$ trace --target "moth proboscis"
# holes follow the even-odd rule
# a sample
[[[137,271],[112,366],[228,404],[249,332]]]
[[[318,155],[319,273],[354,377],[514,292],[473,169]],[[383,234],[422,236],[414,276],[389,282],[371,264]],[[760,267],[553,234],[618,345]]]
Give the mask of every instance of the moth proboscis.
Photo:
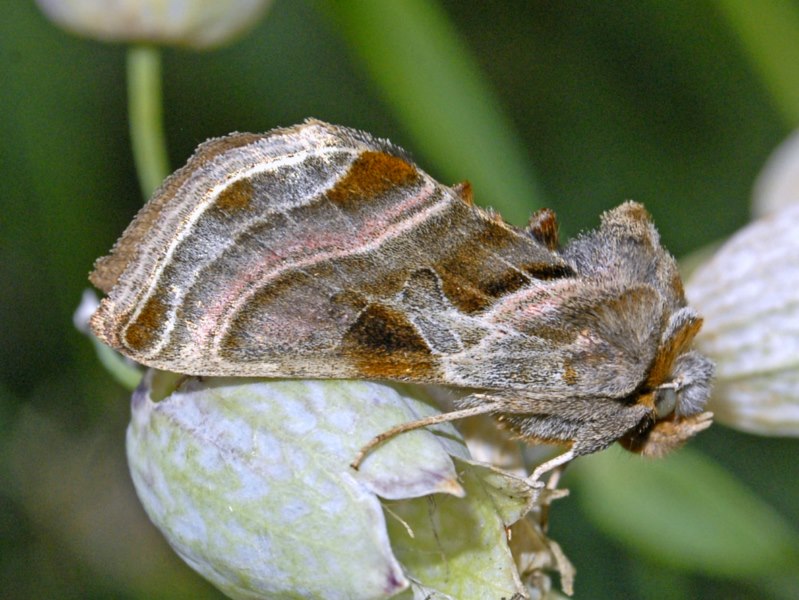
[[[260,134],[237,133],[203,143],[185,166],[169,177],[131,223],[108,256],[98,260],[90,281],[108,294],[92,318],[91,327],[100,340],[141,364],[189,375],[319,379],[332,378],[390,380],[461,387],[478,391],[459,400],[455,411],[397,427],[373,439],[353,463],[356,467],[370,449],[399,432],[488,412],[523,441],[565,444],[568,451],[534,469],[530,483],[575,457],[598,451],[618,440],[627,449],[646,455],[662,455],[711,424],[711,413],[704,412],[714,365],[689,347],[702,321],[686,303],[675,261],[662,246],[649,216],[642,205],[629,201],[603,215],[600,226],[560,247],[554,212],[538,211],[524,230],[508,225],[496,214],[472,205],[470,185],[443,186],[418,168],[401,148],[359,131],[310,120],[301,125]]]

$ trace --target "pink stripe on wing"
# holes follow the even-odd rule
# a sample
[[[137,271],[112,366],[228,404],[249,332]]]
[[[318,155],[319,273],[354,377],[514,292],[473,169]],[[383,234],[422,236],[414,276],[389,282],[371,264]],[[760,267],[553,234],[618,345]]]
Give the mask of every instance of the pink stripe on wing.
[[[302,238],[295,238],[290,244],[282,243],[280,250],[253,262],[250,270],[242,272],[240,278],[204,312],[192,334],[192,343],[204,347],[212,337],[221,338],[219,334],[225,330],[220,323],[229,323],[256,292],[287,271],[304,269],[335,258],[372,251],[383,243],[417,227],[432,216],[444,210],[454,199],[446,193],[434,202],[429,202],[439,185],[426,177],[424,187],[416,194],[380,212],[377,218],[364,220],[355,233],[350,230],[337,235],[330,231],[328,223],[319,223],[318,228],[306,229]],[[300,253],[307,254],[303,259],[285,261]],[[308,250],[318,250],[316,254],[307,256]],[[406,213],[410,213],[406,219],[399,218]]]

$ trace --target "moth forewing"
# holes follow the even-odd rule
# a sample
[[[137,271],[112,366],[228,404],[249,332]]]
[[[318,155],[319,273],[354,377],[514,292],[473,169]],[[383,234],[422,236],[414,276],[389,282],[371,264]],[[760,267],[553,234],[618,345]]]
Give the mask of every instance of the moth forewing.
[[[476,389],[453,413],[399,427],[375,439],[369,449],[394,434],[428,424],[490,412],[523,440],[566,443],[569,452],[536,470],[534,477],[574,456],[599,450],[624,437],[632,450],[655,438],[683,441],[698,429],[713,366],[702,357],[684,360],[697,326],[691,324],[676,337],[666,331],[672,315],[686,305],[678,273],[642,205],[629,202],[603,215],[602,225],[559,250],[554,212],[540,211],[523,231],[507,224],[497,215],[472,205],[469,184],[444,187],[414,165],[403,150],[363,132],[310,120],[304,124],[263,134],[236,134],[202,144],[187,165],[168,178],[114,246],[111,255],[99,260],[90,279],[108,294],[90,323],[98,338],[141,364],[184,374],[305,378],[364,378],[439,384]],[[675,401],[676,410],[665,416],[656,414],[653,391],[691,361],[690,402]]]

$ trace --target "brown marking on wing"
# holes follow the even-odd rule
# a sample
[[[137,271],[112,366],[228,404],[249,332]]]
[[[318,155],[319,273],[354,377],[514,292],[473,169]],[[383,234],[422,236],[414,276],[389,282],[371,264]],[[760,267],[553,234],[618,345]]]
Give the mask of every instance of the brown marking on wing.
[[[343,341],[343,347],[354,352],[378,352],[386,354],[401,353],[409,353],[430,354],[429,348],[416,329],[401,312],[379,304],[372,304],[364,310],[345,335]]]
[[[482,221],[479,230],[451,250],[448,255],[432,265],[441,278],[445,294],[457,308],[468,314],[478,312],[493,304],[496,299],[516,291],[534,279],[547,280],[570,276],[574,273],[568,265],[551,262],[524,262],[524,244],[531,243],[516,231],[497,221]],[[497,257],[506,257],[501,263]]]
[[[527,263],[519,265],[519,268],[530,274],[533,278],[541,280],[549,280],[573,277],[575,276],[575,272],[569,265],[563,264],[539,263]]]
[[[250,179],[239,179],[227,186],[218,197],[215,203],[216,208],[227,213],[232,213],[246,210],[250,208],[254,192],[252,183]]]
[[[541,321],[537,321],[534,328],[529,332],[525,330],[525,332],[536,337],[554,342],[560,346],[573,344],[580,334],[579,330],[561,325],[553,325]],[[570,362],[570,368],[574,368]]]
[[[513,270],[497,273],[485,268],[492,256],[514,242],[513,233],[495,221],[485,221],[474,235],[464,240],[445,257],[431,266],[440,275],[444,292],[451,302],[460,310],[469,314],[481,311],[491,305],[494,299],[512,287],[516,289],[525,283],[523,275]]]
[[[369,151],[363,151],[351,165],[348,171],[327,194],[328,200],[344,208],[352,208],[362,201],[377,197],[394,188],[408,186],[420,180],[421,176],[417,169],[411,164],[400,158],[383,152]]]
[[[682,279],[679,272],[675,269],[672,275],[670,283],[671,283],[671,289],[673,292],[676,299],[683,302],[685,301],[685,294]]]
[[[577,384],[579,379],[578,374],[576,370],[570,361],[564,361],[562,378],[564,382],[568,385],[573,385]]]
[[[515,292],[533,279],[546,280],[556,279],[573,275],[572,271],[568,266],[539,263],[518,265],[517,269],[509,269],[491,278],[486,278],[480,285],[481,290],[490,297],[497,298]],[[527,277],[524,273],[528,274],[532,277]]]
[[[534,239],[545,246],[550,250],[556,250],[559,245],[558,225],[555,213],[551,209],[545,208],[534,213],[529,220],[526,230]]]
[[[369,296],[381,298],[389,298],[400,292],[408,279],[415,265],[398,265],[394,268],[387,269],[378,276],[371,276],[363,278],[359,283],[358,290]],[[347,265],[351,272],[368,274],[375,273],[375,263],[368,257],[353,256],[348,259]]]
[[[142,309],[135,321],[131,322],[126,328],[124,334],[125,345],[134,351],[139,352],[143,352],[156,341],[157,335],[162,327],[167,310],[167,306],[159,294],[155,294],[148,299]]]
[[[200,145],[186,165],[167,178],[145,206],[139,212],[113,247],[110,254],[97,260],[89,277],[92,284],[105,293],[109,293],[131,261],[137,257],[143,241],[155,222],[159,220],[165,207],[175,196],[183,184],[209,161],[230,150],[247,145],[262,138],[262,134],[240,133],[221,138],[210,140]]]
[[[495,277],[480,282],[480,289],[487,295],[493,298],[497,298],[517,290],[527,283],[531,280],[521,272],[514,270],[509,270],[500,273]]]
[[[687,323],[659,348],[645,384],[650,389],[654,388],[666,381],[671,372],[673,364],[676,358],[685,351],[702,326],[702,319],[697,319]]]
[[[493,298],[486,295],[472,285],[466,280],[448,275],[444,275],[441,271],[437,269],[442,281],[442,286],[444,293],[453,305],[461,311],[467,314],[472,314],[480,311],[486,308],[492,304]]]
[[[622,205],[626,213],[631,219],[651,223],[652,219],[650,214],[641,203],[634,202],[627,202]]]
[[[344,290],[331,295],[329,301],[329,306],[326,313],[327,318],[341,327],[345,327],[352,322],[355,317],[368,305],[368,301],[360,292],[353,290]]]
[[[416,329],[401,312],[379,304],[372,304],[364,310],[342,339],[341,350],[366,378],[393,379],[429,380],[435,371],[434,364],[429,347]]]
[[[472,244],[490,249],[495,251],[499,251],[511,245],[515,244],[518,240],[518,234],[513,230],[509,229],[502,219],[501,214],[493,213],[492,220],[485,222],[484,226],[478,231],[475,234]]]
[[[367,306],[368,302],[362,294],[355,290],[346,289],[335,293],[329,298],[332,306],[346,306],[360,311]]]
[[[471,183],[468,181],[464,181],[459,183],[452,186],[452,189],[459,198],[468,205],[471,206],[473,205],[473,191]]]

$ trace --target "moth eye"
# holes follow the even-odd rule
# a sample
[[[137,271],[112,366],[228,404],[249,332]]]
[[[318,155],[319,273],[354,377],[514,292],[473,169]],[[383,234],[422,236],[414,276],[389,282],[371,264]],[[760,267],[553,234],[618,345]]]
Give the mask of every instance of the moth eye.
[[[663,387],[657,390],[655,401],[655,413],[658,418],[662,418],[668,416],[675,410],[677,402],[677,390],[672,387]]]

